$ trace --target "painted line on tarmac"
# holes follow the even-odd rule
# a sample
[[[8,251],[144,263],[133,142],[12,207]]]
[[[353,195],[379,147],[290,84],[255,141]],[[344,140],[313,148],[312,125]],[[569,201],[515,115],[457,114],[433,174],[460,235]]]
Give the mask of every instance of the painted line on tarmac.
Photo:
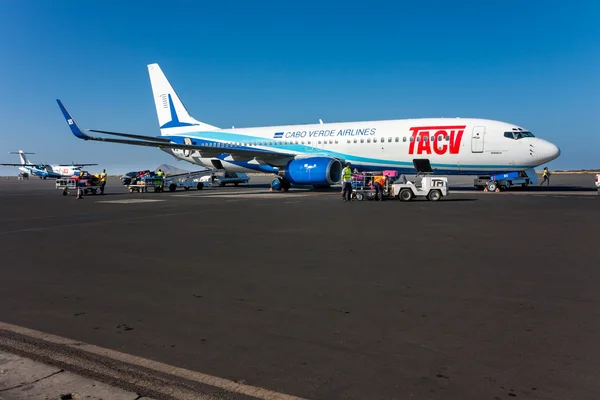
[[[167,200],[151,199],[124,199],[122,200],[112,200],[100,201],[96,201],[96,203],[104,203],[123,204],[129,204],[142,203],[159,202],[163,202]]]
[[[77,352],[83,352],[106,358],[163,374],[209,386],[227,391],[265,400],[304,400],[302,398],[254,386],[239,383],[226,379],[174,366],[132,355],[119,352],[67,338],[54,335],[11,324],[0,322],[0,329],[12,333],[62,346]],[[64,362],[68,362],[63,355],[58,354],[54,355]],[[163,388],[169,391],[170,388]]]
[[[300,197],[319,196],[319,194],[310,193],[312,194],[302,193],[294,194],[288,193],[284,194],[270,193],[266,193],[248,194],[238,193],[240,194],[226,195],[174,195],[174,197],[180,197],[203,198],[235,198],[244,199],[267,198],[276,199],[295,198]]]

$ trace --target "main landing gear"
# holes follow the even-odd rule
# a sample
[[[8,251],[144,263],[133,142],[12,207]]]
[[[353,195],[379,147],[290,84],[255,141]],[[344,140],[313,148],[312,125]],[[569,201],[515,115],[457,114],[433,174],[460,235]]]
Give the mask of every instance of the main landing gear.
[[[270,191],[280,191],[282,190],[286,192],[290,189],[291,186],[289,182],[285,178],[277,177],[271,182],[271,186]]]

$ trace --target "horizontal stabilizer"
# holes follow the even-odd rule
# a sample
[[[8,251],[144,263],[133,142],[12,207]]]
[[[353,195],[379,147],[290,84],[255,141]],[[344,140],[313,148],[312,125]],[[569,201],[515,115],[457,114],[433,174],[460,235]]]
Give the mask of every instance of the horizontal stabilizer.
[[[146,140],[150,141],[166,143],[170,143],[170,139],[142,135],[119,133],[107,131],[96,130],[92,130],[88,129],[88,131],[92,132],[108,134],[118,136],[131,138],[138,139]]]

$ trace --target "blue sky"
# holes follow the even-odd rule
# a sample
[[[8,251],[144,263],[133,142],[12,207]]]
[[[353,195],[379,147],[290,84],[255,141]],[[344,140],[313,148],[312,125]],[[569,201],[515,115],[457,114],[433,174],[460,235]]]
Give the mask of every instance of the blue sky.
[[[600,54],[600,1],[488,1],[352,2],[344,1],[260,2],[147,1],[143,3],[107,0],[102,2],[5,0],[0,3],[0,24],[4,40],[0,41],[0,72],[3,94],[0,98],[3,124],[0,136],[0,162],[18,162],[18,157],[7,153],[20,149],[37,153],[31,159],[46,162],[96,162],[113,174],[140,168],[153,168],[164,162],[191,170],[194,166],[178,161],[156,149],[79,141],[70,134],[54,99],[61,98],[82,127],[151,135],[159,134],[146,65],[157,61],[194,117],[215,126],[235,127],[337,121],[430,117],[476,117],[496,119],[518,124],[559,145],[563,155],[549,165],[553,168],[600,168],[599,76]],[[0,175],[17,174],[16,168],[0,168]]]

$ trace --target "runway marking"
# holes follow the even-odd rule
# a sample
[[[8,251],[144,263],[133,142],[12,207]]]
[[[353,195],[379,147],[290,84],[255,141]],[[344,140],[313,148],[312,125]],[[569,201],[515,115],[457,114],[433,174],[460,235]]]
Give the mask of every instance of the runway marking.
[[[257,193],[247,194],[239,193],[237,194],[226,194],[204,195],[174,195],[174,197],[180,197],[203,198],[229,198],[252,199],[257,198],[284,199],[288,198],[299,197],[318,196],[323,194],[305,193],[288,193],[284,194],[272,193]]]
[[[114,200],[96,201],[96,203],[106,203],[125,204],[143,203],[156,202],[162,202],[166,200],[150,199],[125,199],[123,200]]]
[[[116,361],[127,363],[145,369],[149,369],[166,375],[189,380],[198,383],[222,389],[227,391],[265,400],[304,400],[302,398],[254,386],[239,383],[226,379],[166,364],[136,356],[85,343],[71,339],[50,334],[11,324],[0,322],[0,329],[9,332],[67,347],[68,348],[89,353]]]

